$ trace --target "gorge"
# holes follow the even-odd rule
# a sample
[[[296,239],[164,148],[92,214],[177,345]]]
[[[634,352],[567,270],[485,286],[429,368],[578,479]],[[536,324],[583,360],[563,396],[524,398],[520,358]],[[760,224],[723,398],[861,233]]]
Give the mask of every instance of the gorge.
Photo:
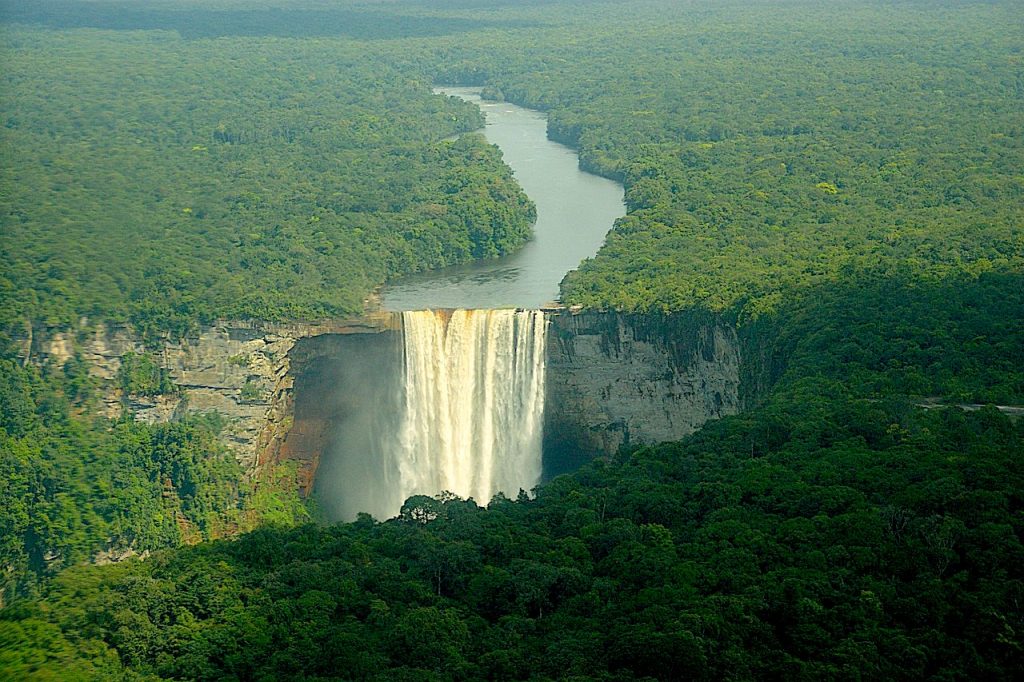
[[[410,311],[401,314],[402,340],[401,354],[400,367],[374,379],[376,391],[353,382],[345,389],[365,397],[331,422],[334,429],[329,445],[331,454],[317,474],[318,500],[334,517],[353,518],[362,511],[381,519],[396,515],[405,499],[418,494],[434,495],[444,491],[486,503],[498,492],[514,497],[521,489],[530,490],[541,476],[541,442],[544,396],[546,322],[542,311],[496,310]]]
[[[394,515],[409,494],[436,494],[446,490],[485,505],[496,491],[514,497],[520,488],[528,491],[537,481],[574,470],[592,458],[614,454],[621,445],[674,439],[697,430],[705,421],[738,412],[745,404],[743,346],[734,329],[724,322],[685,316],[626,315],[610,312],[577,313],[555,308],[538,311],[448,311],[396,314],[376,327],[360,327],[298,339],[289,355],[289,388],[277,398],[291,416],[286,436],[266,458],[298,463],[324,512],[331,518],[352,519],[361,510]],[[423,468],[403,476],[400,466],[414,462]],[[464,419],[483,414],[489,418],[474,423]],[[490,353],[500,343],[509,352]],[[485,466],[496,466],[491,475],[482,474]],[[467,457],[457,465],[451,456]],[[412,411],[406,400],[417,401]]]
[[[559,280],[582,259],[594,255],[613,221],[624,211],[619,184],[582,172],[573,151],[547,139],[545,115],[502,102],[483,102],[477,88],[438,88],[434,92],[478,103],[486,115],[486,139],[499,147],[521,185],[538,207],[533,239],[520,251],[502,258],[420,275],[390,284],[382,293],[383,307],[401,312],[402,368],[386,381],[394,387],[381,390],[349,415],[354,428],[342,428],[330,441],[331,457],[324,459],[316,488],[321,505],[335,518],[350,519],[364,511],[382,519],[395,514],[409,495],[448,492],[487,503],[496,492],[514,496],[521,490],[529,491],[540,480],[544,410],[547,321],[540,307],[557,298]]]
[[[129,328],[96,328],[80,347],[94,374],[108,384],[104,409],[111,417],[127,407],[143,422],[168,421],[185,412],[219,412],[227,423],[220,437],[251,474],[285,464],[296,467],[301,493],[313,495],[328,519],[351,519],[364,510],[381,519],[396,514],[408,495],[449,491],[485,504],[496,491],[510,496],[598,456],[613,454],[623,444],[674,439],[695,431],[704,421],[740,411],[742,346],[733,327],[725,321],[682,314],[667,316],[575,311],[551,304],[563,275],[596,250],[615,218],[623,213],[620,184],[580,171],[573,151],[547,139],[543,115],[504,103],[484,103],[488,140],[499,143],[518,180],[539,208],[534,240],[512,256],[408,278],[383,291],[383,305],[391,310],[321,325],[220,321],[162,349],[157,359],[177,391],[165,396],[122,396],[114,383],[124,354],[146,352]],[[59,332],[50,339],[36,338],[33,354],[58,366],[67,360],[73,339]],[[468,90],[457,92],[478,101]]]

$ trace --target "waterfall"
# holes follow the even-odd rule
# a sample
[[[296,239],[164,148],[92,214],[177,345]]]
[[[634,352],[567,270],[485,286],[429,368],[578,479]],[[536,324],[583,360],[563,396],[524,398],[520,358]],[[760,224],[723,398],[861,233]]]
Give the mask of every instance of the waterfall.
[[[544,388],[546,320],[542,311],[490,310],[402,312],[404,365],[403,372],[404,403],[398,431],[391,447],[397,498],[402,501],[414,494],[433,495],[446,490],[486,505],[498,491],[514,497],[520,489],[530,490],[540,479]]]

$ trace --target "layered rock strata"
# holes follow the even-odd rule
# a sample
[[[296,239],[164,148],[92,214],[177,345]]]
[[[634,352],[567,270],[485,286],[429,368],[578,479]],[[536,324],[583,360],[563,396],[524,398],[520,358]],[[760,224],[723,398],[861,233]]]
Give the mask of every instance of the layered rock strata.
[[[101,387],[102,413],[111,418],[131,409],[136,419],[148,422],[168,421],[188,412],[218,412],[224,419],[223,440],[250,475],[260,467],[284,460],[296,463],[303,493],[309,493],[322,456],[333,438],[356,438],[357,427],[343,429],[355,407],[368,398],[369,375],[383,381],[401,367],[398,315],[380,313],[348,321],[319,324],[276,324],[232,321],[211,325],[192,336],[150,351],[177,389],[163,396],[124,395],[118,380],[123,356],[147,351],[128,327],[81,327],[79,331],[33,335],[27,339],[26,359],[60,366],[78,352]],[[743,346],[733,327],[712,316],[674,315],[629,315],[610,312],[577,312],[554,307],[546,312],[550,320],[545,395],[544,458],[545,477],[572,470],[591,458],[615,453],[622,445],[676,439],[698,430],[706,421],[739,412],[744,403],[741,387]]]
[[[393,327],[392,315],[372,315],[356,320],[325,324],[278,324],[234,321],[222,322],[202,328],[198,334],[147,351],[139,338],[126,326],[83,327],[76,331],[34,336],[31,360],[61,366],[77,352],[99,384],[102,416],[116,418],[129,409],[137,420],[149,423],[165,422],[188,412],[203,413],[218,412],[224,420],[223,441],[246,471],[252,474],[260,464],[273,460],[292,425],[294,379],[291,370],[291,351],[299,339],[327,334],[373,333]],[[151,396],[125,394],[118,379],[123,357],[128,353],[151,353],[170,378],[176,390],[163,395]]]
[[[734,328],[711,316],[673,315],[631,315],[608,312],[574,312],[563,310],[551,311],[548,350],[545,441],[546,474],[550,475],[570,470],[596,455],[615,453],[623,444],[676,440],[697,430],[708,420],[740,412],[740,345]]]

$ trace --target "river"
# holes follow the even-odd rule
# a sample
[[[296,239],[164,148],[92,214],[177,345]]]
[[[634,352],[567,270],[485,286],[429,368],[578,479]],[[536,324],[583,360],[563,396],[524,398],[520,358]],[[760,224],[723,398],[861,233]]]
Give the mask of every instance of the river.
[[[500,148],[517,181],[536,205],[537,215],[533,239],[520,250],[510,256],[415,275],[392,282],[382,291],[382,308],[395,311],[446,308],[541,308],[557,301],[561,279],[584,259],[595,254],[616,219],[624,214],[623,189],[619,183],[579,170],[576,152],[546,137],[546,115],[508,103],[482,101],[479,88],[444,87],[435,92],[456,96],[479,105],[486,118],[485,138]]]

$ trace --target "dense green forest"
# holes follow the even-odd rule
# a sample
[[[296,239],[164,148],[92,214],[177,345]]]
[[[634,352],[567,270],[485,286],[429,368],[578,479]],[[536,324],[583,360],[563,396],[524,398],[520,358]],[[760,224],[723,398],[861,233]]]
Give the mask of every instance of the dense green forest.
[[[80,359],[71,359],[60,370],[49,372],[0,359],[0,396],[4,408],[0,418],[0,524],[0,595],[31,592],[39,578],[95,557],[118,557],[233,534],[264,522],[291,523],[310,517],[300,500],[294,479],[279,471],[276,480],[247,480],[236,461],[215,436],[220,426],[217,415],[195,416],[168,424],[149,425],[133,421],[129,410],[120,422],[87,418],[95,403],[94,381],[86,374]]]
[[[681,443],[636,450],[547,483],[533,500],[494,499],[486,509],[459,499],[411,498],[397,520],[256,531],[235,541],[203,545],[111,567],[74,568],[59,575],[39,602],[14,604],[0,614],[0,668],[41,678],[118,678],[125,665],[140,679],[538,680],[729,679],[1014,679],[1022,660],[1024,549],[1021,544],[1024,431],[992,408],[966,414],[954,408],[924,412],[900,401],[841,404],[820,399],[810,403],[781,401],[751,415],[725,419]]]
[[[1024,405],[1024,54],[1018,2],[734,1],[681,2],[216,0],[176,2],[0,1],[0,398],[0,679],[584,680],[681,679],[1014,679],[1024,667],[1024,425],[991,406],[964,411],[959,404]],[[549,136],[578,148],[584,168],[624,181],[628,209],[599,253],[562,282],[565,303],[661,316],[715,314],[735,325],[744,347],[748,412],[716,422],[678,443],[632,448],[538,487],[534,499],[413,498],[397,520],[311,525],[286,469],[261,482],[247,479],[217,440],[217,418],[190,416],[163,426],[94,418],[96,383],[77,356],[60,368],[23,362],[26,325],[38,336],[81,320],[129,322],[153,343],[215,318],[314,319],[359,313],[373,288],[395,275],[509,253],[528,238],[533,211],[495,149],[470,132],[482,123],[475,106],[430,94],[433,83],[481,84],[486,94],[549,112]],[[135,394],[173,390],[141,355],[118,378]],[[150,557],[104,566],[77,565],[129,550]],[[260,527],[237,538],[167,550]]]
[[[619,222],[600,254],[568,277],[562,290],[565,302],[626,310],[730,309],[738,305],[754,316],[773,309],[785,290],[844,278],[844,268],[902,264],[930,279],[994,269],[1019,270],[1024,262],[1024,179],[1020,171],[1024,157],[1024,54],[1018,30],[1020,7],[1013,3],[937,3],[897,5],[882,3],[725,3],[649,17],[630,2],[631,19],[575,41],[557,41],[548,34],[499,38],[500,44],[526,42],[522,57],[490,45],[487,56],[460,45],[449,52],[446,78],[486,83],[490,95],[548,111],[550,137],[580,148],[582,167],[624,180],[630,215]]]
[[[182,332],[212,318],[311,319],[359,313],[369,292],[389,276],[504,254],[528,240],[534,209],[515,184],[498,151],[473,134],[448,142],[444,138],[482,126],[480,110],[459,100],[431,95],[430,82],[401,71],[363,47],[263,39],[256,48],[240,38],[197,44],[163,32],[67,32],[7,26],[2,92],[0,209],[4,220],[3,323],[27,319],[39,326],[69,324],[84,316],[107,320],[128,320],[142,330]]]
[[[1021,268],[1024,61],[1013,2],[891,5],[871,2],[698,3],[687,9],[661,3],[543,3],[453,2],[429,3],[220,2],[169,3],[37,2],[6,8],[3,111],[6,318],[31,312],[46,322],[69,322],[81,315],[115,316],[163,326],[216,316],[319,317],[359,311],[373,286],[396,274],[505,253],[526,239],[530,210],[492,149],[471,136],[454,145],[439,141],[481,123],[474,106],[429,94],[434,81],[487,85],[486,94],[548,111],[550,136],[579,148],[582,166],[625,181],[629,210],[599,255],[565,280],[565,302],[626,310],[741,309],[754,316],[774,309],[785,290],[844,278],[844,268],[899,263],[927,278]],[[314,18],[322,30],[284,38],[272,26],[297,32]],[[114,248],[124,257],[125,268],[94,257]],[[433,25],[426,36],[406,28],[403,19]]]

